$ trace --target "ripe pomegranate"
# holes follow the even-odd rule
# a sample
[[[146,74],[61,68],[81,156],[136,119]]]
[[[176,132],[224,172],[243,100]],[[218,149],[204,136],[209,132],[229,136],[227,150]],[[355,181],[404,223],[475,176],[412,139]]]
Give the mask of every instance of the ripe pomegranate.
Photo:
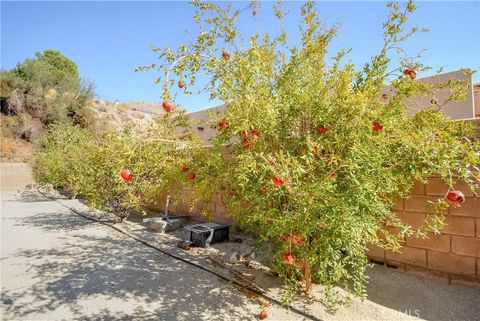
[[[185,163],[182,167],[182,171],[184,172],[188,172],[189,170],[189,166],[186,164]]]
[[[171,110],[175,109],[175,107],[171,102],[165,100],[162,104],[163,108],[167,113],[173,111]]]
[[[257,130],[252,130],[250,133],[250,137],[259,137],[261,136],[261,132]]]
[[[121,177],[126,181],[130,181],[133,177],[133,174],[131,170],[127,169],[122,169],[120,173]]]
[[[418,73],[418,70],[415,69],[411,69],[409,76],[411,79],[415,79]]]
[[[256,142],[255,137],[259,137],[261,132],[253,130],[248,136],[246,131],[244,131],[241,133],[242,137],[242,142],[244,147],[247,148],[254,147],[256,146]]]
[[[181,81],[178,82],[178,87],[180,88],[184,88],[186,86],[185,82]]]
[[[283,256],[283,262],[287,264],[294,264],[296,260],[296,255],[290,252],[285,252]]]
[[[278,186],[280,186],[284,185],[284,181],[282,177],[278,175],[274,175],[272,178],[273,183]]]
[[[223,120],[221,120],[218,124],[218,128],[221,130],[227,130],[230,126],[230,125],[227,121]]]
[[[259,318],[262,320],[267,318],[268,316],[268,314],[266,310],[262,310],[259,315]]]
[[[413,68],[408,68],[404,70],[403,71],[404,75],[406,75],[411,79],[415,79],[418,73],[418,70],[417,70]]]
[[[462,203],[465,201],[465,197],[463,193],[461,191],[457,191],[453,190],[455,191],[449,191],[447,194],[447,199],[450,204],[457,205]]]
[[[194,180],[196,177],[196,173],[192,172],[193,173],[188,174],[187,178],[190,180]]]
[[[290,242],[292,245],[297,246],[302,244],[305,242],[305,238],[303,235],[296,233],[291,233],[284,236],[283,239],[286,242]]]
[[[373,130],[377,132],[381,131],[383,129],[383,125],[380,122],[376,121],[375,121],[372,126]]]
[[[224,50],[222,53],[222,58],[227,59],[227,61],[230,57],[230,54],[226,51]]]
[[[316,129],[317,131],[320,135],[325,134],[328,129],[327,127],[323,125],[319,125]]]

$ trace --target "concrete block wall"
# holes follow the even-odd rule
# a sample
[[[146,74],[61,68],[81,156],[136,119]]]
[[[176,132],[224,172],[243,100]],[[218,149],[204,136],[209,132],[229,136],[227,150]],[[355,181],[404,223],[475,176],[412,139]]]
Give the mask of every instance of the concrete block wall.
[[[191,200],[194,198],[193,193],[194,193],[193,189],[183,187],[179,196],[175,197],[175,193],[171,193],[170,200],[169,213],[176,215],[189,215],[201,219],[206,219],[202,214],[203,209],[208,206],[213,215],[213,219],[221,221],[232,221],[228,216],[228,211],[223,200],[223,195],[220,194],[216,195],[212,203],[206,204],[199,202],[191,205]],[[158,197],[158,205],[151,208],[159,211],[164,212],[166,199],[166,195],[162,195]]]
[[[465,203],[460,206],[449,208],[445,221],[446,225],[438,236],[430,232],[427,239],[411,237],[406,237],[400,253],[382,249],[375,246],[370,246],[368,254],[370,258],[377,262],[382,262],[390,266],[396,267],[408,272],[428,273],[450,280],[448,281],[466,279],[480,282],[480,194],[475,195],[465,183],[461,182],[454,187],[462,191],[466,197]],[[411,197],[397,201],[396,212],[403,222],[415,228],[422,224],[429,210],[426,205],[429,200],[435,200],[440,197],[444,197],[449,188],[438,178],[431,178],[427,184],[417,183],[413,189]]]
[[[394,252],[370,245],[368,255],[372,260],[408,272],[435,275],[443,278],[449,281],[471,279],[480,282],[480,194],[475,195],[465,183],[459,183],[454,188],[462,191],[466,197],[465,203],[458,207],[450,207],[445,220],[446,225],[438,236],[432,233],[428,234],[428,239],[408,237],[403,240],[404,245],[400,252]],[[438,178],[431,178],[427,184],[416,183],[409,198],[399,200],[396,205],[396,212],[403,222],[416,228],[422,225],[429,210],[427,202],[436,200],[440,197],[444,197],[449,188]],[[172,195],[172,203],[169,211],[173,214],[186,214],[201,217],[201,211],[205,204],[196,204],[191,208],[179,199],[175,205],[175,200]],[[228,211],[223,202],[222,195],[218,195],[210,206],[215,215],[214,219],[223,221],[228,220]],[[182,199],[189,200],[194,191],[185,188],[182,192]],[[165,195],[159,199],[159,204],[165,204]]]

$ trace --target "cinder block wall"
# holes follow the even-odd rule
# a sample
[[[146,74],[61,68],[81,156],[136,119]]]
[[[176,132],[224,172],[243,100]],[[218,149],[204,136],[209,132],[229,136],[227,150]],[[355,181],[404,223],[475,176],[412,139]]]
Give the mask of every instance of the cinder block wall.
[[[173,215],[185,215],[185,214],[196,217],[200,219],[205,219],[205,217],[201,214],[205,206],[210,206],[210,210],[214,215],[213,219],[221,221],[232,221],[228,216],[228,211],[223,200],[223,195],[219,194],[216,196],[212,203],[208,204],[208,205],[201,202],[194,204],[189,204],[193,197],[193,189],[189,188],[182,188],[180,197],[175,197],[175,193],[171,193],[169,211]],[[158,210],[163,213],[164,211],[166,199],[166,195],[161,195],[158,199],[158,206],[152,206],[152,209]]]
[[[466,197],[465,203],[458,207],[450,207],[446,216],[446,225],[439,235],[430,233],[427,239],[408,237],[404,239],[404,246],[400,252],[387,251],[375,246],[370,246],[368,254],[370,258],[376,262],[408,272],[417,273],[426,273],[444,278],[449,281],[470,279],[480,282],[480,194],[475,195],[465,183],[459,183],[454,188],[462,191]],[[427,184],[415,184],[410,197],[397,202],[396,211],[400,218],[406,223],[416,228],[423,224],[425,217],[429,210],[427,204],[428,200],[435,201],[440,197],[444,197],[449,188],[438,178],[431,178]],[[186,214],[199,216],[204,204],[197,204],[192,208],[181,202],[175,204],[175,200],[172,196],[172,203],[169,210],[173,214]],[[215,213],[215,220],[228,220],[228,212],[222,200],[222,195],[218,195],[211,206],[211,210]],[[182,198],[191,200],[192,189],[183,189]],[[159,204],[165,204],[165,195],[159,199]]]
[[[369,256],[375,261],[399,268],[408,272],[428,272],[447,279],[451,281],[465,278],[480,281],[480,195],[475,195],[465,183],[461,183],[454,187],[465,194],[467,200],[461,206],[449,208],[445,221],[446,225],[438,236],[430,232],[427,239],[408,237],[404,239],[404,246],[399,253],[384,250],[375,246],[369,246]],[[444,197],[449,188],[438,178],[431,178],[428,184],[417,183],[413,189],[411,197],[398,201],[396,211],[403,222],[415,228],[422,224],[428,211],[427,202],[430,200],[434,201],[440,197]]]

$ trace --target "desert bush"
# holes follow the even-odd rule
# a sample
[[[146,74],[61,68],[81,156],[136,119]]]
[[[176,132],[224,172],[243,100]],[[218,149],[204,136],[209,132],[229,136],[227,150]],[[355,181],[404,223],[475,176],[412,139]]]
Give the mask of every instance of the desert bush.
[[[407,196],[415,181],[426,181],[431,175],[439,175],[452,189],[456,179],[463,179],[475,189],[480,157],[480,143],[464,137],[471,137],[474,129],[466,123],[449,121],[438,106],[432,106],[412,117],[407,114],[406,101],[415,95],[430,92],[438,86],[415,81],[416,74],[429,69],[417,61],[403,56],[392,61],[390,52],[401,48],[402,42],[417,32],[419,28],[406,29],[407,15],[415,10],[413,2],[388,4],[389,16],[383,26],[384,43],[382,49],[360,70],[346,59],[348,49],[333,55],[328,54],[328,45],[338,28],[323,26],[313,2],[308,2],[301,7],[300,42],[290,45],[283,29],[278,35],[256,34],[244,38],[235,26],[238,15],[248,13],[210,2],[193,1],[198,10],[194,17],[201,31],[194,40],[177,48],[153,48],[160,56],[160,62],[138,69],[159,68],[163,71],[163,99],[175,100],[171,90],[176,82],[175,77],[189,80],[188,88],[193,88],[197,74],[201,72],[210,80],[206,88],[212,96],[226,102],[226,112],[212,121],[220,131],[207,155],[188,164],[195,169],[196,177],[193,182],[199,198],[207,198],[222,192],[230,215],[243,227],[258,234],[261,240],[273,246],[272,268],[286,279],[285,297],[286,303],[300,288],[303,279],[307,290],[312,278],[326,286],[328,302],[335,302],[334,286],[340,285],[357,296],[366,297],[367,244],[371,243],[397,251],[404,236],[425,236],[426,231],[438,232],[443,224],[443,212],[450,205],[442,198],[432,205],[433,214],[428,215],[424,226],[416,230],[401,222],[393,210],[396,199]],[[396,92],[390,97],[382,96],[382,89],[390,81]],[[280,3],[274,10],[281,23],[285,13]],[[461,99],[460,91],[453,90],[451,99]],[[466,89],[466,83],[459,83],[456,87]],[[392,227],[398,227],[398,234],[392,232]]]
[[[35,53],[36,58],[32,59],[26,59],[23,63],[19,63],[14,71],[22,79],[31,83],[34,83],[45,88],[55,88],[58,92],[77,91],[80,86],[80,79],[77,64],[56,50],[48,49],[41,53]]]
[[[94,131],[65,123],[51,125],[44,138],[42,147],[39,151],[34,172],[38,183],[50,183],[57,187],[61,187],[76,195],[80,195],[86,199],[91,206],[112,211],[123,221],[131,212],[142,212],[144,204],[156,204],[158,195],[177,181],[179,166],[192,152],[186,146],[192,148],[199,144],[190,133],[190,127],[183,113],[179,113],[173,120],[168,114],[156,122],[142,127],[132,124],[121,130]],[[120,173],[125,168],[134,174],[130,182],[121,178]],[[185,134],[181,136],[176,135],[181,127],[185,129]]]
[[[15,147],[15,140],[10,137],[3,136],[1,137],[0,138],[1,139],[0,146],[0,157],[3,159],[9,159],[12,157]]]
[[[91,82],[80,79],[77,67],[75,63],[57,51],[46,50],[42,53],[36,53],[37,59],[26,59],[23,63],[19,63],[15,69],[8,71],[2,70],[2,77],[0,81],[2,112],[6,114],[12,114],[29,113],[34,118],[38,118],[45,124],[57,121],[71,121],[85,125],[91,120],[86,118],[85,107],[94,96],[94,87]]]

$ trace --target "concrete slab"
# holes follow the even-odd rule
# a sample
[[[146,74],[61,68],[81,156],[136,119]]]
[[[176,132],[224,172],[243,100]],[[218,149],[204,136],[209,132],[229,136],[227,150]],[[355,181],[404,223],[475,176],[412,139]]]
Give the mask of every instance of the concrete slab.
[[[80,217],[58,203],[34,194],[23,196],[13,193],[1,193],[1,270],[1,297],[0,310],[4,320],[78,320],[93,319],[112,320],[116,319],[137,320],[255,320],[262,307],[231,286],[221,281],[217,277],[153,250],[107,227]],[[367,301],[353,300],[350,306],[343,306],[335,313],[330,312],[322,303],[323,291],[320,285],[314,286],[309,300],[298,300],[293,304],[323,320],[480,320],[480,288],[461,284],[453,284],[417,277],[381,267],[377,267],[369,271],[370,282]],[[152,233],[139,223],[127,222],[116,225],[159,247],[204,264],[209,253],[221,254],[222,248],[235,243],[223,243],[191,253],[176,248],[176,239],[175,235]],[[277,306],[272,305],[267,308],[271,320],[307,320],[301,316]],[[259,283],[270,283],[269,293],[275,296],[280,292],[280,280],[273,278],[267,281],[259,278]],[[90,210],[76,200],[60,200],[63,204],[85,212]]]

